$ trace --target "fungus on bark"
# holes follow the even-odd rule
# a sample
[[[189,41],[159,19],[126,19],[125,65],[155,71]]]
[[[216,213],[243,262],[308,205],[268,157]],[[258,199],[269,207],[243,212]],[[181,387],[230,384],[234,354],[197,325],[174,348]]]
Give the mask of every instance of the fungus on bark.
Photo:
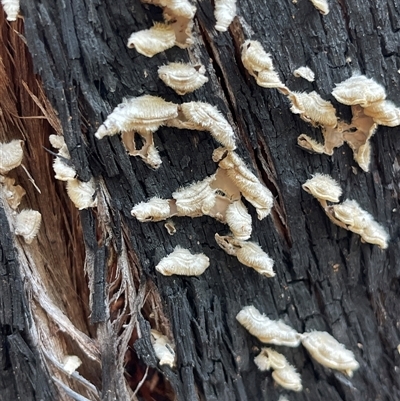
[[[156,269],[157,271],[165,276],[177,275],[196,276],[203,274],[210,264],[209,259],[204,253],[197,254],[193,254],[187,249],[177,246],[174,251],[165,257],[157,264]]]
[[[353,371],[359,369],[359,364],[356,360],[352,351],[346,349],[344,345],[340,343],[333,337],[329,333],[325,332],[313,331],[314,332],[303,333],[302,342],[303,345],[314,359],[321,364],[329,368],[341,371],[350,377],[353,377]]]
[[[295,330],[281,321],[282,320],[275,321],[262,314],[253,306],[246,306],[237,314],[236,318],[240,324],[246,328],[251,334],[258,338],[261,342],[266,343],[291,347],[296,347],[300,345],[301,339],[301,335]]]
[[[190,93],[199,88],[207,82],[208,82],[208,78],[204,75],[206,70],[202,64],[194,65],[182,63],[177,63],[175,62],[159,67],[158,72],[159,77],[165,84],[173,89],[178,95],[183,95]]]

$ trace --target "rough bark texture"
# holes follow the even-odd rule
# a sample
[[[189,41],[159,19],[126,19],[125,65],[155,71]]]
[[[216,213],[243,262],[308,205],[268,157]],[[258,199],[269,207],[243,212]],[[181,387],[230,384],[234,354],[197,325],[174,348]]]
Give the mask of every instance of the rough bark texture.
[[[259,88],[240,62],[240,46],[246,38],[258,39],[272,56],[282,81],[292,90],[316,92],[332,101],[344,119],[350,116],[349,108],[335,102],[330,94],[334,85],[358,70],[385,86],[388,97],[399,105],[400,33],[400,9],[397,1],[343,0],[331,3],[331,13],[322,17],[309,2],[239,0],[238,15],[227,33],[216,33],[211,0],[197,2],[193,46],[186,51],[175,47],[150,59],[125,46],[131,32],[149,28],[160,16],[160,9],[134,0],[105,1],[73,0],[64,2],[24,0],[21,5],[25,23],[2,24],[2,60],[13,82],[2,89],[12,97],[15,109],[7,109],[5,94],[0,101],[3,110],[1,140],[24,137],[27,154],[24,163],[43,193],[38,194],[20,169],[15,175],[28,192],[26,203],[43,214],[43,225],[37,241],[28,247],[14,239],[7,222],[7,208],[0,208],[1,233],[0,240],[2,279],[0,318],[2,342],[1,397],[5,399],[67,399],[219,400],[277,400],[282,393],[292,400],[400,400],[400,385],[398,377],[400,240],[399,194],[400,190],[399,128],[380,127],[372,139],[371,173],[364,173],[355,163],[347,145],[337,149],[332,157],[307,153],[295,145],[298,134],[321,135],[289,111],[289,101],[276,90]],[[276,197],[271,216],[259,222],[254,209],[248,204],[253,220],[253,237],[275,261],[276,278],[265,278],[224,253],[215,243],[214,233],[227,234],[227,227],[210,218],[174,218],[177,234],[169,236],[163,223],[140,223],[129,214],[133,205],[154,196],[169,198],[175,189],[214,173],[216,166],[210,157],[217,144],[208,133],[160,128],[154,136],[164,164],[156,171],[149,169],[140,158],[128,157],[118,135],[98,141],[93,133],[123,97],[153,94],[177,103],[198,100],[216,105],[235,127],[239,153]],[[326,330],[353,352],[361,366],[352,379],[315,363],[303,348],[279,348],[302,375],[303,391],[297,394],[275,386],[270,373],[259,372],[252,360],[262,345],[235,321],[240,308],[252,304],[273,319],[280,318],[299,331]],[[301,189],[301,184],[317,171],[330,174],[340,182],[345,198],[355,199],[389,231],[391,240],[387,251],[361,242],[359,236],[332,225],[315,199]],[[96,179],[99,207],[76,213],[62,185],[52,179],[51,158],[41,146],[49,148],[48,137],[57,122],[35,79],[25,44],[25,38],[47,96],[58,115],[71,156],[81,180]],[[205,64],[210,81],[195,93],[180,97],[160,82],[156,69],[168,61],[198,61]],[[153,267],[177,245],[208,254],[212,264],[199,278],[163,277]],[[150,326],[168,334],[176,344],[177,368],[159,367],[150,341]],[[70,377],[62,371],[62,357],[68,354],[78,355],[84,364]],[[306,64],[317,73],[314,84],[292,76],[292,70]],[[36,94],[48,120],[21,120],[17,117],[42,115],[31,96]],[[24,92],[22,80],[32,93]]]

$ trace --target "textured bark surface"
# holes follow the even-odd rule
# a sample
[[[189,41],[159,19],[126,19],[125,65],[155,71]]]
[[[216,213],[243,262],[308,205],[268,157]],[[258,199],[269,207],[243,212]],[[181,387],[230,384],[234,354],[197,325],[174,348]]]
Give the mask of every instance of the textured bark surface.
[[[343,119],[350,119],[350,108],[336,103],[330,94],[334,86],[358,70],[385,86],[388,98],[399,105],[400,33],[400,9],[396,1],[332,0],[330,14],[322,17],[309,2],[239,0],[238,15],[227,33],[215,33],[212,1],[198,2],[194,30],[195,44],[186,51],[176,47],[149,59],[125,47],[131,32],[145,29],[161,18],[160,9],[134,0],[105,1],[73,0],[65,2],[22,1],[23,23],[2,24],[2,61],[13,80],[5,92],[12,93],[15,110],[2,117],[1,139],[24,138],[27,151],[24,162],[42,193],[35,191],[21,169],[15,173],[27,192],[26,203],[43,214],[43,225],[37,241],[30,246],[14,241],[4,212],[1,216],[2,282],[0,320],[2,327],[3,354],[0,391],[11,395],[27,393],[24,399],[85,399],[202,400],[278,400],[283,393],[291,400],[395,400],[400,398],[398,369],[400,242],[400,141],[399,128],[380,127],[372,140],[372,159],[369,174],[362,171],[353,160],[352,151],[346,145],[336,150],[332,157],[307,153],[295,144],[300,132],[320,139],[320,131],[312,128],[290,112],[288,100],[276,90],[259,88],[240,62],[240,45],[248,38],[259,40],[271,55],[281,79],[292,91],[316,91],[325,99],[331,100]],[[208,133],[160,127],[154,138],[163,162],[159,170],[150,170],[141,159],[128,156],[118,135],[100,140],[93,138],[97,128],[124,96],[156,95],[177,103],[199,100],[216,105],[235,127],[239,153],[276,197],[271,215],[259,222],[253,207],[247,204],[253,219],[253,237],[275,261],[276,278],[265,278],[226,254],[215,244],[214,233],[227,234],[227,227],[210,218],[173,218],[178,232],[169,237],[163,223],[140,223],[129,214],[133,205],[157,195],[166,199],[178,188],[211,175],[217,168],[210,155],[218,145]],[[304,391],[296,394],[275,386],[270,373],[258,372],[253,360],[262,345],[235,321],[241,307],[252,304],[273,319],[280,318],[300,332],[325,329],[354,353],[361,366],[352,379],[315,363],[303,348],[277,347],[301,373]],[[359,236],[332,225],[315,199],[301,189],[301,184],[316,172],[331,174],[343,187],[343,199],[353,198],[390,232],[391,240],[387,251],[361,242]],[[62,185],[52,178],[51,157],[41,146],[50,147],[47,138],[57,124],[32,72],[25,40],[47,96],[58,115],[71,156],[81,180],[96,179],[99,207],[76,213]],[[179,97],[157,78],[157,68],[168,61],[190,61],[204,63],[210,81],[193,94]],[[177,245],[207,254],[212,263],[201,277],[162,277],[153,267]],[[177,368],[159,367],[149,339],[150,327],[169,335],[176,344]],[[62,371],[62,355],[75,354],[84,362],[71,378]],[[317,74],[315,83],[292,77],[292,70],[306,64]],[[24,92],[22,79],[48,112],[47,119],[21,120],[17,116],[42,116],[30,93]],[[26,380],[32,370],[40,378],[44,369],[48,378],[47,387]],[[23,370],[15,372],[25,351],[27,360]],[[4,112],[6,99],[3,95],[0,104]]]

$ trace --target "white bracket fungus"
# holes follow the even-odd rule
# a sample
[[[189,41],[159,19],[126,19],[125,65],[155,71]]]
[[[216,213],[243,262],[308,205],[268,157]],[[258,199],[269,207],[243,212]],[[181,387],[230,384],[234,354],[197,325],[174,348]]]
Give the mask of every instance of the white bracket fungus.
[[[236,148],[235,139],[233,129],[217,108],[208,103],[202,102],[190,102],[188,103],[184,103],[179,106],[179,115],[177,119],[171,119],[167,125],[178,128],[194,130],[209,131],[216,141],[217,141],[231,151]]]
[[[261,352],[254,360],[258,368],[262,371],[273,369],[274,371],[272,374],[273,379],[280,385],[285,388],[289,390],[298,391],[302,391],[302,385],[301,378],[299,374],[295,369],[287,360],[284,356],[271,348],[261,348]]]
[[[97,199],[95,196],[96,191],[94,178],[91,178],[91,180],[87,182],[84,182],[77,179],[68,180],[66,185],[67,193],[69,197],[74,204],[76,208],[80,210],[88,208],[97,206]]]
[[[329,368],[341,371],[350,377],[353,377],[353,371],[359,368],[359,364],[355,359],[353,352],[347,349],[333,337],[329,333],[325,332],[313,331],[314,332],[304,333],[302,339],[302,344],[316,361]]]
[[[82,362],[78,356],[74,355],[67,355],[63,360],[63,369],[70,375],[75,372],[78,367],[82,364]]]
[[[27,244],[31,244],[33,240],[36,236],[40,228],[41,222],[41,214],[37,211],[29,209],[24,209],[15,216],[15,234],[22,236]]]
[[[137,52],[147,57],[152,57],[157,54],[173,47],[176,39],[175,32],[172,25],[163,23],[155,23],[154,26],[149,29],[144,30],[132,33],[128,40],[127,45],[130,48],[135,48]]]
[[[128,40],[127,47],[134,48],[140,53],[148,57],[151,57],[176,45],[182,48],[186,48],[193,43],[192,34],[193,18],[197,9],[186,0],[142,0],[143,2],[156,5],[163,8],[163,16],[166,23],[155,23],[153,27],[147,30],[132,33]]]
[[[348,230],[360,235],[362,242],[365,242],[378,245],[382,249],[386,249],[388,245],[389,236],[382,226],[377,223],[370,214],[361,208],[355,200],[347,200],[340,204],[328,207],[328,211],[336,221],[337,224]]]
[[[304,190],[314,196],[320,203],[330,220],[335,224],[345,229],[360,235],[363,242],[375,244],[383,249],[387,248],[389,237],[383,227],[376,222],[371,215],[360,207],[356,201],[352,200],[346,200],[340,204],[328,206],[327,201],[337,203],[342,192],[339,185],[334,179],[327,175],[319,174],[315,174],[313,178],[306,181],[302,186]]]
[[[132,208],[131,213],[132,216],[137,218],[141,222],[149,222],[151,221],[156,222],[164,220],[171,216],[170,200],[154,197],[146,202],[141,202]]]
[[[313,71],[308,67],[306,66],[302,66],[293,71],[293,75],[296,77],[300,77],[305,79],[309,81],[309,82],[313,82],[315,79],[315,75]]]
[[[338,182],[328,175],[317,173],[310,179],[305,182],[302,186],[303,189],[319,200],[323,200],[332,202],[336,203],[339,202],[339,199],[342,194],[342,190]]]
[[[168,365],[172,368],[174,367],[176,362],[176,358],[174,349],[173,345],[168,338],[168,337],[162,334],[156,330],[152,329],[151,332],[151,339],[152,343],[156,356],[159,360],[159,365]]]
[[[258,85],[265,88],[276,88],[286,95],[289,91],[281,81],[279,76],[274,69],[270,54],[265,52],[260,42],[253,40],[246,40],[241,47],[241,58],[244,66],[251,76],[252,75],[256,80]]]
[[[209,264],[209,259],[206,255],[202,253],[198,254],[193,254],[188,250],[177,246],[173,252],[161,260],[156,267],[157,271],[165,276],[177,275],[194,276],[198,276],[202,274],[208,268]]]
[[[215,239],[218,245],[228,254],[237,257],[238,261],[246,266],[251,267],[259,273],[268,277],[274,277],[275,273],[273,270],[274,261],[262,249],[258,244],[241,240],[231,236],[220,236],[219,234],[215,234]]]
[[[71,165],[69,152],[63,136],[59,135],[50,135],[49,138],[50,142],[54,148],[58,149],[58,153],[57,157],[53,160],[53,169],[56,174],[55,178],[62,181],[68,181],[76,178],[76,172],[75,168]]]
[[[19,12],[20,6],[20,1],[18,0],[1,0],[1,3],[5,12],[7,16],[7,20],[10,21],[16,21]]]
[[[318,11],[323,15],[327,15],[329,12],[329,5],[327,0],[310,0],[311,2]]]
[[[216,19],[216,23],[215,28],[217,31],[224,32],[226,31],[236,15],[236,0],[215,0],[215,7],[214,14]]]
[[[11,170],[17,167],[21,164],[23,156],[23,149],[22,147],[24,142],[21,140],[13,140],[7,143],[0,143],[0,174],[7,174]]]
[[[218,162],[220,168],[226,171],[226,176],[230,179],[243,195],[256,209],[259,220],[261,220],[269,214],[273,205],[273,197],[271,193],[246,166],[243,160],[235,153],[226,149],[220,148],[213,151],[213,158],[214,162]]]
[[[178,105],[168,102],[161,98],[149,95],[144,96],[124,99],[122,103],[118,105],[99,128],[95,135],[99,139],[109,135],[114,135],[120,131],[122,134],[122,140],[126,149],[130,155],[141,157],[149,165],[154,168],[158,168],[161,164],[161,159],[154,145],[153,134],[159,127],[166,124],[167,120],[178,117]],[[142,137],[145,143],[142,148],[138,150],[135,143],[135,134],[137,133]]]
[[[375,132],[378,124],[386,125],[391,127],[400,125],[400,109],[390,102],[385,100],[386,96],[384,88],[373,80],[361,75],[356,75],[338,84],[332,92],[337,101],[351,106],[353,117],[350,124],[339,120],[336,115],[336,110],[330,102],[322,99],[320,95],[315,92],[307,93],[301,93],[291,92],[280,80],[273,68],[272,61],[269,54],[265,52],[261,44],[257,41],[247,40],[242,46],[242,61],[244,66],[256,80],[258,85],[267,88],[276,88],[289,98],[292,103],[291,111],[295,114],[299,114],[304,121],[321,128],[324,138],[324,144],[319,143],[305,134],[301,134],[298,138],[298,145],[310,151],[332,155],[334,148],[342,146],[345,141],[352,148],[355,160],[364,171],[369,171],[370,157],[370,139]],[[322,14],[330,10],[323,9],[325,2],[318,1]],[[269,81],[262,77],[268,77]]]
[[[246,328],[251,334],[258,338],[261,342],[291,347],[296,347],[300,345],[301,335],[295,330],[281,321],[280,320],[276,321],[269,319],[266,315],[262,314],[253,306],[246,306],[237,314],[236,318],[240,324]]]
[[[183,95],[190,93],[204,85],[209,80],[205,75],[206,70],[204,66],[200,64],[199,65],[195,65],[180,63],[169,63],[169,64],[159,67],[158,72],[159,77],[165,84],[173,89],[178,95]]]

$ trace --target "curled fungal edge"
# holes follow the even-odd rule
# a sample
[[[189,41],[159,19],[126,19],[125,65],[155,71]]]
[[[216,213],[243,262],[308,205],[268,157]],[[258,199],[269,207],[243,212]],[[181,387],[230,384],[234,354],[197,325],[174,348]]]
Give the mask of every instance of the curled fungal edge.
[[[363,242],[365,242],[378,245],[381,249],[386,249],[388,245],[389,236],[382,226],[377,223],[370,214],[361,208],[355,200],[347,200],[340,204],[329,207],[329,211],[332,211],[333,217],[343,223],[345,228],[360,235]]]
[[[273,195],[246,166],[243,160],[234,152],[221,148],[216,148],[213,153],[213,158],[214,162],[218,162],[220,168],[226,170],[227,175],[240,191],[245,198],[256,208],[258,219],[261,220],[269,214],[273,205]]]
[[[355,359],[353,352],[347,349],[333,337],[329,333],[325,332],[313,331],[314,332],[304,333],[302,339],[302,344],[308,351],[315,360],[324,366],[333,369],[341,371],[351,377],[353,376],[353,371],[359,369],[359,364]]]
[[[177,275],[194,276],[198,276],[202,274],[208,268],[209,264],[209,258],[205,255],[203,253],[199,254],[191,254],[189,250],[177,246],[173,252],[161,260],[156,267],[156,270],[160,273],[166,276]]]
[[[313,82],[315,79],[315,75],[313,71],[308,67],[306,66],[302,66],[293,71],[294,76],[303,78],[309,81],[309,82]]]
[[[130,48],[135,48],[137,52],[147,57],[152,57],[157,54],[173,47],[176,39],[174,28],[171,24],[155,23],[154,26],[149,29],[132,33],[128,40],[127,45]]]
[[[329,5],[327,1],[328,0],[310,0],[316,9],[323,15],[327,15],[329,12]]]
[[[266,53],[259,41],[246,40],[241,47],[241,58],[244,66],[249,73],[251,75],[255,78],[259,86],[267,88],[277,88],[286,95],[289,91],[281,81],[273,66],[272,60],[269,53]]]
[[[159,77],[165,84],[173,89],[177,94],[182,95],[192,92],[200,87],[209,80],[205,75],[205,69],[203,65],[193,65],[181,63],[169,63],[169,64],[159,67],[158,72]]]
[[[162,98],[148,95],[137,97],[124,99],[122,103],[118,105],[99,128],[95,135],[99,140],[107,135],[113,135],[119,132],[130,131],[135,131],[144,134],[155,132],[161,126],[169,119],[175,118],[178,114],[177,105],[166,101]]]
[[[250,238],[252,231],[252,219],[245,206],[240,200],[232,202],[228,207],[226,211],[226,221],[234,237],[240,240],[247,240]]]
[[[273,270],[274,261],[262,249],[259,245],[253,242],[249,242],[240,240],[231,236],[220,236],[219,234],[215,234],[215,239],[218,245],[228,254],[237,257],[238,261],[246,266],[251,267],[259,273],[268,277],[274,277],[275,273]]]
[[[159,360],[159,365],[169,365],[172,369],[175,365],[175,361],[176,359],[173,344],[169,341],[168,337],[164,335],[156,330],[152,329],[151,332],[151,339],[152,343],[156,356]]]
[[[295,330],[281,321],[280,320],[276,321],[269,319],[266,315],[262,314],[253,306],[246,306],[237,314],[236,318],[241,325],[245,327],[248,331],[262,342],[291,347],[296,347],[300,345],[301,335]]]
[[[288,96],[292,103],[291,111],[295,114],[299,114],[302,119],[307,122],[315,125],[330,126],[336,126],[337,122],[336,111],[331,102],[323,100],[320,95],[314,91],[310,93],[303,93],[291,92]]]
[[[216,141],[220,143],[228,149],[232,150],[236,148],[235,139],[233,129],[218,109],[210,104],[203,102],[190,102],[181,104],[179,108],[183,116],[183,121],[181,121],[181,128],[204,130],[209,131]]]
[[[268,370],[272,368],[274,371],[272,375],[273,379],[280,385],[285,388],[289,390],[298,391],[302,391],[302,385],[301,378],[299,374],[295,369],[287,360],[284,356],[271,348],[265,348],[267,347],[261,349],[261,353],[253,360],[261,371]]]
[[[233,20],[236,15],[236,0],[215,0],[215,9],[214,13],[216,20],[215,30],[222,32],[225,32]]]
[[[16,21],[19,12],[20,6],[20,1],[18,0],[1,0],[1,3],[5,12],[7,16],[7,20],[10,21]]]
[[[312,195],[316,198],[320,200],[325,200],[336,203],[339,202],[339,199],[342,194],[342,190],[337,181],[332,178],[331,176],[317,173],[310,179],[305,182],[302,186],[304,190]]]
[[[385,88],[372,79],[370,79],[363,75],[355,75],[336,85],[332,92],[332,94],[336,99],[339,102],[346,105],[359,105],[363,107],[367,107],[377,102],[383,101],[386,97]]]
[[[8,143],[0,143],[0,174],[6,174],[11,170],[17,167],[21,164],[23,156],[23,149],[22,147],[24,142],[21,140],[13,140]]]
[[[22,236],[27,244],[31,244],[33,240],[36,236],[40,228],[41,222],[41,214],[37,211],[29,209],[25,209],[16,215],[15,220],[15,234]]]
[[[74,204],[76,208],[80,210],[88,208],[97,206],[97,199],[95,196],[95,182],[93,178],[90,181],[86,182],[81,181],[77,179],[67,181],[66,189],[69,197]]]
[[[164,220],[171,216],[171,211],[170,207],[169,200],[156,197],[154,197],[146,202],[142,202],[133,207],[131,211],[131,215],[137,218],[141,222],[146,222],[153,221],[155,222]]]

